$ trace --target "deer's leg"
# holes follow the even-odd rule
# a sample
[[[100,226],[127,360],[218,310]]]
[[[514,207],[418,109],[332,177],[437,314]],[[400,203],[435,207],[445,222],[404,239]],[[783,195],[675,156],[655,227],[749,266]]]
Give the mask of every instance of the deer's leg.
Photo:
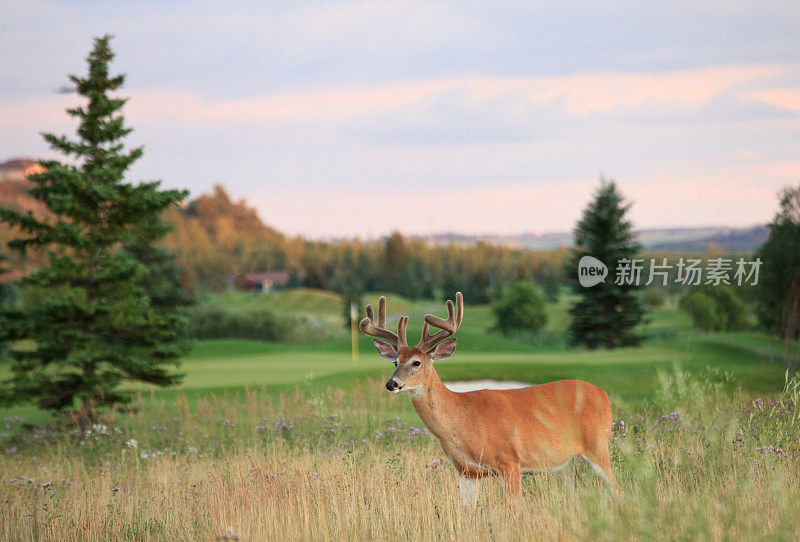
[[[459,476],[459,489],[462,505],[468,508],[475,508],[477,503],[481,482],[479,478],[471,478],[461,475],[463,476]]]
[[[567,467],[569,463],[569,460],[562,465],[551,469],[552,474],[554,475],[558,482],[560,487],[564,488],[567,484]]]
[[[583,456],[588,461],[592,468],[612,494],[616,494],[618,487],[611,466],[610,456],[607,448],[605,447],[592,453]]]
[[[576,495],[575,482],[574,478],[568,481],[568,467],[573,458],[571,458],[560,466],[551,469],[551,471],[558,481],[559,485],[562,489],[567,489],[574,495]]]
[[[521,490],[521,473],[519,464],[515,464],[511,465],[507,465],[502,468],[500,472],[502,477],[503,477],[505,489],[510,494],[518,495]]]

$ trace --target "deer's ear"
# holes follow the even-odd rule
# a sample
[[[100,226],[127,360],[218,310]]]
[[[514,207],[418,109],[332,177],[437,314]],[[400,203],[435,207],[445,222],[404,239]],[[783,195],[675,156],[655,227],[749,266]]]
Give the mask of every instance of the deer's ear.
[[[431,359],[435,361],[449,358],[455,352],[457,343],[457,338],[454,337],[439,343],[431,353]]]
[[[395,346],[391,344],[377,339],[373,339],[373,343],[375,346],[379,354],[385,359],[393,362],[399,360],[399,355],[398,351]]]

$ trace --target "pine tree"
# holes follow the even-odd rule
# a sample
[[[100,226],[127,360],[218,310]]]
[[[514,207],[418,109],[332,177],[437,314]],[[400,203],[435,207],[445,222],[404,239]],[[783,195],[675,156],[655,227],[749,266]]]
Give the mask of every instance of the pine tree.
[[[9,268],[7,264],[8,259],[3,252],[3,248],[0,242],[0,277],[4,277],[0,281],[0,307],[7,305],[11,299],[13,292],[11,285],[5,279],[4,275],[9,272]]]
[[[6,264],[7,259],[2,252],[2,248],[0,246],[0,329],[3,329],[7,327],[6,322],[7,318],[3,316],[4,310],[9,308],[13,299],[14,292],[11,284],[2,278],[8,271]],[[2,333],[0,330],[0,359],[5,352],[7,347],[2,337]]]
[[[384,291],[394,292],[415,300],[419,296],[416,277],[413,272],[413,255],[406,240],[401,233],[395,231],[385,240],[381,265],[383,286]]]
[[[560,283],[560,276],[557,267],[552,265],[548,265],[547,270],[544,275],[542,283],[542,288],[546,298],[549,303],[556,303],[559,297]]]
[[[123,381],[138,381],[167,386],[180,380],[172,367],[188,349],[181,306],[185,303],[177,283],[178,273],[169,254],[153,245],[171,230],[160,215],[188,194],[181,190],[159,190],[160,182],[131,184],[124,181],[125,172],[142,154],[142,147],[126,150],[121,140],[131,132],[120,111],[126,100],[109,95],[123,85],[124,75],[109,76],[109,64],[113,58],[108,35],[96,39],[88,59],[88,77],[69,76],[78,94],[89,102],[84,106],[66,110],[79,121],[76,140],[50,134],[42,134],[53,149],[73,158],[68,164],[53,160],[40,161],[46,171],[29,176],[32,196],[46,205],[53,218],[41,221],[31,214],[0,208],[0,219],[22,231],[21,237],[8,243],[10,248],[24,254],[28,249],[47,251],[46,263],[23,279],[19,286],[44,294],[30,297],[38,300],[16,311],[4,310],[0,318],[6,318],[5,339],[33,341],[34,348],[12,350],[12,377],[0,386],[7,390],[5,402],[35,402],[40,408],[62,411],[76,410],[82,429],[92,420],[94,408],[127,400],[117,389]]]
[[[470,276],[465,286],[464,290],[468,293],[471,304],[488,304],[491,300],[490,292],[491,280],[490,271],[486,268],[481,268],[475,270]]]
[[[783,188],[779,194],[780,209],[769,226],[769,237],[754,255],[761,260],[760,276],[756,288],[758,293],[756,297],[757,315],[761,326],[768,331],[786,338],[796,337],[798,333],[797,323],[800,318],[797,313],[800,300],[798,293],[800,289],[800,186]]]
[[[625,203],[614,182],[601,178],[601,185],[594,198],[585,211],[574,232],[574,248],[569,259],[566,274],[572,282],[574,291],[580,298],[570,306],[570,329],[572,342],[594,348],[601,347],[612,348],[637,344],[642,339],[633,330],[641,322],[644,314],[644,307],[636,293],[642,284],[616,284],[617,264],[622,259],[632,260],[640,249],[635,239],[631,223],[624,219],[630,205]],[[592,256],[607,264],[608,274],[605,281],[591,287],[583,287],[577,282],[578,264],[584,255]]]
[[[350,330],[351,322],[351,304],[355,303],[359,310],[363,307],[362,297],[365,290],[363,284],[363,278],[359,275],[356,266],[356,260],[351,246],[346,246],[341,253],[336,255],[334,259],[334,272],[330,286],[332,290],[341,294],[342,304],[342,312],[344,327]]]

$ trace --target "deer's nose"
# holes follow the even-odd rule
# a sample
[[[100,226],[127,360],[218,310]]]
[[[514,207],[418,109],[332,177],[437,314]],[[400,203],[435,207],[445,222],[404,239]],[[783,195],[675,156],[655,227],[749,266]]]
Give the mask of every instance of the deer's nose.
[[[398,385],[397,381],[392,378],[392,379],[387,380],[385,386],[388,391],[392,391],[398,387]]]

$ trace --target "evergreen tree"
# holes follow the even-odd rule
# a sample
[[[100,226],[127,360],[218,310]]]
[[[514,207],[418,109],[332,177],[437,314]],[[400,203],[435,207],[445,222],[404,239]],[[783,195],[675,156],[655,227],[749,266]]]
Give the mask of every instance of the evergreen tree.
[[[543,287],[544,294],[548,302],[552,303],[556,303],[559,297],[560,281],[558,270],[555,266],[549,265],[544,275],[542,287]]]
[[[7,305],[11,300],[13,293],[13,289],[10,283],[4,277],[10,270],[7,264],[7,258],[3,253],[1,245],[0,248],[0,307]]]
[[[601,347],[612,348],[637,344],[641,339],[633,330],[643,319],[644,307],[636,292],[644,284],[616,284],[617,264],[622,259],[632,260],[641,248],[635,241],[631,223],[624,219],[630,205],[625,203],[614,182],[601,178],[601,185],[594,198],[585,211],[574,232],[574,248],[568,262],[566,273],[573,284],[573,290],[580,298],[570,306],[570,329],[572,342],[594,348]],[[593,256],[606,264],[609,270],[605,281],[591,287],[583,287],[577,282],[578,264],[584,255]]]
[[[351,303],[355,303],[360,310],[362,306],[362,296],[364,292],[364,288],[362,278],[358,273],[355,263],[356,263],[352,248],[348,246],[345,248],[340,256],[340,261],[335,262],[336,269],[333,277],[331,281],[331,289],[341,294],[342,302],[342,311],[344,326],[349,329],[351,324],[351,317],[350,315]]]
[[[0,250],[0,329],[7,327],[6,321],[7,317],[4,316],[4,309],[9,308],[13,299],[14,292],[10,283],[2,277],[9,271],[5,264],[7,259]],[[5,341],[2,340],[2,332],[0,332],[0,357],[1,359],[6,350],[6,346]]]
[[[185,303],[177,282],[178,274],[170,254],[152,246],[171,229],[161,218],[163,212],[187,195],[184,191],[159,189],[160,182],[133,184],[124,182],[124,173],[142,154],[142,148],[125,150],[122,139],[131,132],[120,112],[126,100],[109,95],[123,85],[124,75],[109,76],[109,65],[114,56],[109,46],[110,35],[96,39],[88,59],[88,77],[70,76],[78,94],[88,100],[87,105],[66,110],[79,121],[76,140],[50,134],[42,134],[53,149],[73,158],[68,164],[53,160],[41,161],[46,171],[28,176],[34,186],[29,193],[48,208],[53,218],[45,220],[9,209],[0,209],[0,219],[20,230],[21,237],[8,243],[10,248],[24,254],[27,249],[44,249],[47,253],[46,263],[21,281],[20,287],[45,294],[31,297],[38,300],[16,311],[8,309],[1,313],[7,324],[2,333],[9,340],[32,340],[34,348],[13,350],[12,377],[2,384],[7,402],[34,402],[41,408],[60,411],[77,409],[82,430],[91,421],[95,407],[123,401],[127,398],[117,388],[124,381],[141,381],[164,386],[176,383],[179,377],[170,369],[188,349],[180,306]]]
[[[446,301],[455,297],[455,293],[463,289],[466,282],[463,278],[463,275],[454,269],[445,271],[442,275],[440,290],[440,298],[442,301]],[[470,298],[470,303],[472,302]]]
[[[780,194],[780,209],[770,225],[768,238],[754,255],[762,260],[757,288],[757,315],[761,326],[770,332],[786,337],[796,336],[798,332],[793,322],[797,322],[795,293],[800,286],[800,186],[784,188]]]
[[[484,268],[476,269],[470,277],[464,289],[468,292],[470,300],[472,304],[487,304],[491,302],[490,289],[491,278],[489,270]]]
[[[385,240],[383,256],[381,263],[382,275],[382,280],[386,291],[394,292],[412,299],[419,297],[417,281],[413,273],[412,263],[414,256],[410,250],[404,237],[400,233],[395,231]]]

